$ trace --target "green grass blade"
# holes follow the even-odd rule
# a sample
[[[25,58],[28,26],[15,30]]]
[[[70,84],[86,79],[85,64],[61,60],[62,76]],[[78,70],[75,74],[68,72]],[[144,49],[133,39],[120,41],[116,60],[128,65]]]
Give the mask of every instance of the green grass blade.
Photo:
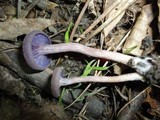
[[[61,94],[58,100],[59,105],[63,105],[63,104],[62,100],[64,99],[62,99],[66,89],[64,87],[61,92]]]
[[[95,67],[96,63],[95,60],[92,60],[91,62],[88,63],[87,61],[87,65],[83,73],[81,76],[88,76],[88,74],[90,74],[90,72],[92,71],[91,65],[92,67]],[[95,63],[94,62],[95,62]],[[93,63],[94,63],[94,64]],[[93,65],[92,65],[93,64]]]
[[[134,46],[130,48],[129,48],[122,53],[127,54],[128,54],[136,48],[138,46]]]
[[[73,27],[73,23],[71,22],[70,22],[66,32],[65,33],[65,43],[69,43],[70,41],[70,34],[69,36],[71,28]]]

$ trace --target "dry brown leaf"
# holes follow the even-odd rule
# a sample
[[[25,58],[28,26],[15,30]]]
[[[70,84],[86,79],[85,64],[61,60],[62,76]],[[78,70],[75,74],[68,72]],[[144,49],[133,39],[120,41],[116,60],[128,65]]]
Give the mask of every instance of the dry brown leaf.
[[[155,111],[152,111],[155,110],[158,108],[158,104],[156,100],[157,99],[152,98],[151,93],[152,92],[153,92],[152,88],[150,88],[146,91],[147,93],[147,97],[144,102],[150,103],[149,104],[151,108],[152,109],[154,109],[150,111],[147,111],[152,115],[156,115]]]
[[[147,33],[147,29],[149,28],[149,25],[153,19],[156,13],[157,12],[153,13],[152,9],[152,5],[150,4],[146,5],[142,8],[142,10],[140,16],[138,17],[136,22],[133,28],[131,33],[127,39],[124,45],[123,50],[124,54],[127,50],[134,48],[134,47],[136,48],[132,50],[128,53],[136,56],[141,56],[143,52],[142,48],[141,50],[142,40],[146,37]]]
[[[53,20],[41,18],[29,19],[25,19],[25,18],[23,19],[12,19],[5,22],[0,22],[0,38],[1,40],[5,40],[12,39],[21,35],[26,34],[34,30],[42,30],[56,23],[55,22],[54,20]]]
[[[3,9],[5,14],[8,16],[15,16],[16,14],[16,8],[14,6],[10,5],[5,5],[1,8]]]
[[[54,9],[54,8],[58,6],[59,5],[55,3],[47,0],[42,0],[36,5],[42,9],[47,10],[45,11],[50,11]]]

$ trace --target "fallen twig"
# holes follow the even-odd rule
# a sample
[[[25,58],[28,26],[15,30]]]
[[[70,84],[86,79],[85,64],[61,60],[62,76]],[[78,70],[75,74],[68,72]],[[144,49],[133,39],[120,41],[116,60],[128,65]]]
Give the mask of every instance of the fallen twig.
[[[77,19],[77,20],[71,33],[70,37],[70,41],[73,41],[73,38],[76,30],[83,15],[86,10],[88,5],[91,0],[87,0],[78,18]]]

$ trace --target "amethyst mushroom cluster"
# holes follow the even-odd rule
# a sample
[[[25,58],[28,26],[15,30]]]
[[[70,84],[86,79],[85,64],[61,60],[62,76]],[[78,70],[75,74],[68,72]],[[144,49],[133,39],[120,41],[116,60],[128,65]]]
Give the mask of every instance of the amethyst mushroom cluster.
[[[43,32],[35,30],[26,35],[23,42],[23,53],[26,60],[26,61],[31,68],[37,70],[44,70],[50,65],[51,59],[49,55],[54,53],[71,52],[75,52],[87,55],[93,57],[97,58],[101,58],[121,63],[135,69],[136,71],[137,72],[118,76],[89,76],[83,77],[67,78],[63,78],[62,75],[62,67],[60,67],[56,68],[53,72],[51,83],[51,90],[54,97],[59,97],[60,93],[59,87],[69,85],[81,82],[99,82],[108,83],[121,82],[139,80],[144,81],[144,77],[153,67],[152,63],[156,63],[155,62],[152,58],[148,57],[141,58],[123,54],[122,53],[114,52],[107,51],[93,48],[77,43],[66,43],[56,44],[52,45],[50,39],[47,34]]]

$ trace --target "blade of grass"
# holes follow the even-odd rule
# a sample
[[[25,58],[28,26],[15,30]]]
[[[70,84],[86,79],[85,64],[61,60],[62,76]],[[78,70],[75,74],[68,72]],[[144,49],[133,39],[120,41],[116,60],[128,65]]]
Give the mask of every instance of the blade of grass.
[[[86,68],[84,70],[83,74],[81,76],[88,76],[88,74],[90,74],[90,72],[92,71],[92,67],[95,67],[96,63],[95,60],[90,61],[89,63],[86,61],[87,62],[87,65]],[[91,66],[93,66],[91,67]],[[95,62],[95,63],[94,62]],[[93,63],[94,63],[94,64]]]
[[[71,22],[70,22],[68,27],[65,33],[65,43],[69,43],[70,41],[70,36],[69,36],[71,28],[73,27],[73,23]]]
[[[66,90],[67,89],[63,88],[60,96],[58,100],[58,104],[61,105],[63,105],[63,101],[62,103],[63,99],[62,99]]]
[[[127,54],[128,54],[138,46],[134,46],[130,48],[129,48],[125,51],[122,53]]]
[[[95,60],[93,60],[89,62],[88,61],[86,61],[87,62],[87,66],[85,68],[83,74],[81,76],[88,76],[88,74],[90,74],[91,71],[93,70],[91,69],[91,65],[94,66],[96,65],[96,63],[94,63],[95,62]],[[80,87],[82,85],[82,83],[77,84],[76,86],[73,87],[73,89]],[[93,63],[94,63],[94,64]],[[92,64],[93,64],[93,65]]]

